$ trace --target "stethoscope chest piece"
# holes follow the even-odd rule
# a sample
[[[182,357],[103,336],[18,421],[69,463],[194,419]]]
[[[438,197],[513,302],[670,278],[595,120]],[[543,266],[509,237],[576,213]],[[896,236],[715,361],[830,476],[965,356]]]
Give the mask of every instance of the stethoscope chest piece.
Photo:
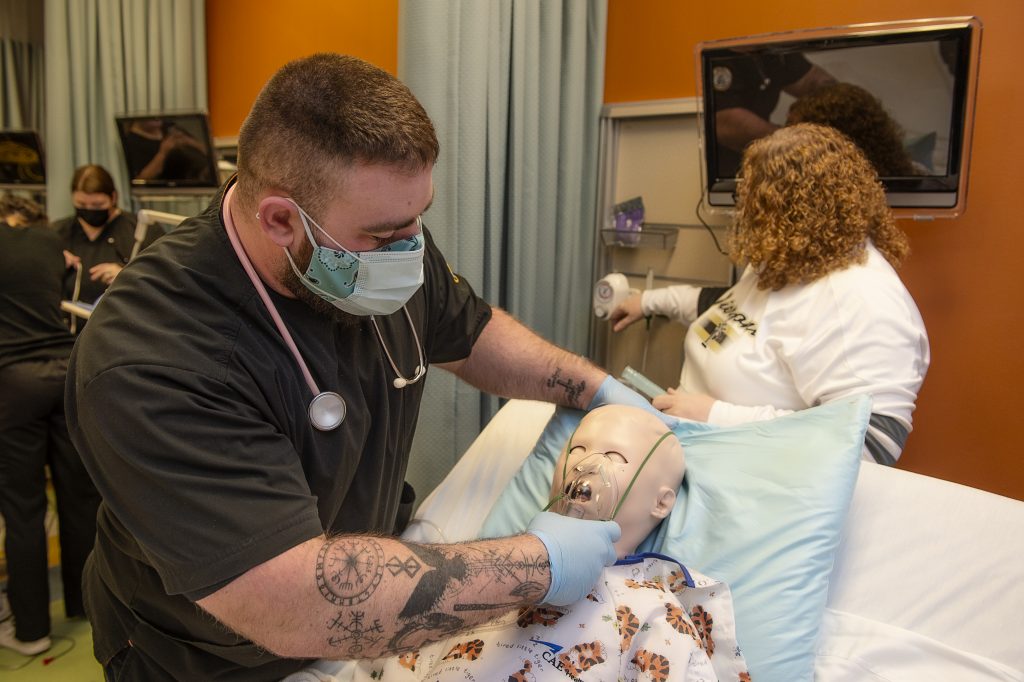
[[[310,421],[315,428],[321,431],[330,431],[336,429],[345,419],[347,412],[347,407],[343,398],[337,393],[330,391],[324,391],[315,396],[311,402],[308,410]]]

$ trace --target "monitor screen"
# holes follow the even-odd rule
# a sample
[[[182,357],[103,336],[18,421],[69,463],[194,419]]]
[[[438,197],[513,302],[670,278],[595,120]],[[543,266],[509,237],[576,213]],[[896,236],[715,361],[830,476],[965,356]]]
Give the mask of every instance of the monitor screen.
[[[215,154],[210,135],[207,114],[198,112],[183,113],[155,113],[116,116],[116,122],[128,171],[133,188],[215,188],[219,186]]]
[[[14,185],[28,187],[45,187],[45,170],[44,157],[39,137],[35,131],[0,131],[0,185]]]
[[[809,30],[702,43],[698,48],[699,83],[701,88],[704,189],[709,206],[732,206],[742,152],[748,143],[790,123],[812,122],[830,125],[844,132],[861,148],[879,173],[890,205],[924,215],[956,214],[964,209],[981,23],[969,17]]]

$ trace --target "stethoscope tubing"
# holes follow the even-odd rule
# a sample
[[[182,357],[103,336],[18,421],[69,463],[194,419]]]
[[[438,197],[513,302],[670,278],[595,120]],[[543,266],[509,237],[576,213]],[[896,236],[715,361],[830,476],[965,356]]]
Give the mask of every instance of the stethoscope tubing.
[[[234,184],[226,192],[222,209],[226,231],[235,254],[261,299],[282,338],[296,362],[305,382],[314,396],[308,408],[309,419],[314,427],[322,431],[334,430],[343,422],[347,412],[345,400],[334,391],[321,391],[317,385],[293,338],[270,297],[265,286],[254,269],[234,226],[230,210],[230,204],[234,189]],[[371,321],[388,361],[396,375],[393,385],[397,390],[418,382],[426,373],[423,349],[408,309],[403,305],[403,311],[412,330],[414,340],[417,346],[419,361],[413,376],[408,378],[401,374],[385,342],[375,318],[371,315]]]

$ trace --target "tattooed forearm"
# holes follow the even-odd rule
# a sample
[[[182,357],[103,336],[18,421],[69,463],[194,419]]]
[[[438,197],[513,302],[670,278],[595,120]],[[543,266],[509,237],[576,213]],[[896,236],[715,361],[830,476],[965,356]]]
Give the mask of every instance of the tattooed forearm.
[[[371,658],[408,652],[428,642],[449,636],[517,608],[536,603],[545,595],[550,582],[550,567],[542,543],[531,535],[453,545],[421,545],[390,538],[370,536],[341,536],[325,540],[316,553],[315,581],[324,608],[317,622],[330,658]]]
[[[587,384],[585,380],[574,381],[571,377],[562,377],[562,368],[556,368],[553,374],[547,379],[546,384],[549,389],[560,387],[564,390],[564,404],[571,407],[578,408],[582,407],[580,399],[581,394],[586,390]]]
[[[493,615],[539,600],[546,593],[550,569],[548,561],[538,556],[529,556],[510,548],[468,545],[442,546],[425,546],[410,544],[407,549],[423,562],[423,573],[399,615],[400,628],[387,647],[393,652],[407,651],[425,638],[436,639],[449,636],[472,624],[458,614],[470,611],[487,612]],[[501,601],[475,601],[481,591],[466,588],[472,585],[482,588],[501,586],[494,594]],[[411,557],[403,562],[400,557],[394,557],[396,564],[410,562]]]
[[[551,581],[545,546],[535,535],[526,535],[454,545],[416,545],[391,537],[363,535],[311,538],[251,569],[196,603],[226,627],[280,657],[299,658],[367,659],[401,653],[540,601]]]

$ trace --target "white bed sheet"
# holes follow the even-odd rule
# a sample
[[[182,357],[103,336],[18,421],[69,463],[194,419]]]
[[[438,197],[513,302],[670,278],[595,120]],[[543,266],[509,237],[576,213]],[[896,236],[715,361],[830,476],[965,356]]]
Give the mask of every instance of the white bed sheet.
[[[952,660],[987,660],[1011,672],[1024,670],[1024,508],[1024,503],[949,482],[863,462],[831,583],[828,606],[835,613],[861,618],[879,628],[908,633],[906,655],[912,660],[924,640],[933,643],[933,652],[944,646]],[[404,537],[420,542],[455,542],[474,538],[490,508],[535,443],[554,410],[551,404],[528,401],[511,401],[500,410],[437,489],[423,501]],[[845,655],[852,656],[849,620],[841,628],[826,631],[821,643],[838,651],[828,637],[842,637]],[[876,648],[878,640],[865,637],[859,665],[874,666],[873,652],[895,650]]]
[[[960,682],[1024,682],[1024,674],[992,660],[947,645],[914,632],[832,609],[826,609],[816,655],[814,679],[818,682],[933,682],[946,680]]]
[[[1024,666],[1024,502],[925,476],[863,462],[830,585],[828,607],[915,632],[956,648],[989,658],[1022,671]]]

